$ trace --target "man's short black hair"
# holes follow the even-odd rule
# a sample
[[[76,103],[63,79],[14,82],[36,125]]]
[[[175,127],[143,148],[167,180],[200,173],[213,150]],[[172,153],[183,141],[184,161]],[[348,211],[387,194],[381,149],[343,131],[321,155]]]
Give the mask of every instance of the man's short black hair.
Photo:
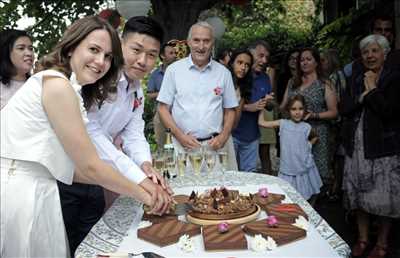
[[[163,55],[165,54],[165,52],[166,47],[175,47],[176,45],[176,43],[174,43],[170,41],[168,42],[163,44],[161,47],[159,56],[162,61],[164,59],[160,56]]]
[[[160,42],[161,44],[163,41],[164,37],[164,33],[163,29],[159,23],[154,19],[150,17],[144,16],[136,16],[131,18],[130,18],[125,24],[122,36],[123,38],[129,33],[134,33],[145,34],[154,38]]]
[[[374,30],[375,22],[378,20],[387,21],[391,22],[393,28],[394,30],[394,20],[392,16],[385,14],[376,14],[373,18],[371,24],[370,23],[371,27],[370,26],[371,32]]]

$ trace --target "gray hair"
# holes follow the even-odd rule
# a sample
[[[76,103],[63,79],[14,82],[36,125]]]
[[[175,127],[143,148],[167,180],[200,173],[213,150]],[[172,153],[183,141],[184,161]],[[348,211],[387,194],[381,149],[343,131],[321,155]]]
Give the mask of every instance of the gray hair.
[[[197,26],[209,29],[211,32],[212,39],[214,42],[214,29],[208,22],[204,21],[200,21],[198,22],[197,22],[190,27],[188,34],[187,40],[190,40],[192,36],[192,32],[193,28]]]
[[[253,51],[259,46],[263,46],[270,54],[272,49],[271,46],[267,41],[260,39],[259,39],[254,41],[248,46],[248,50]]]
[[[382,49],[384,51],[384,55],[386,59],[386,55],[390,52],[390,44],[388,40],[384,36],[376,34],[372,34],[370,35],[365,37],[360,41],[359,46],[361,51],[369,45],[375,43],[379,45]]]

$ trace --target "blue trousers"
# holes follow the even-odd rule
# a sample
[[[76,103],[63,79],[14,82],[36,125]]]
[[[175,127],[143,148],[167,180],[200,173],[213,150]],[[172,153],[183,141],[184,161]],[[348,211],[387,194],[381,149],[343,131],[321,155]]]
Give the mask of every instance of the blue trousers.
[[[259,139],[256,140],[251,142],[241,141],[234,137],[233,138],[234,146],[237,160],[238,162],[239,171],[255,172],[257,167],[258,151],[259,143]]]

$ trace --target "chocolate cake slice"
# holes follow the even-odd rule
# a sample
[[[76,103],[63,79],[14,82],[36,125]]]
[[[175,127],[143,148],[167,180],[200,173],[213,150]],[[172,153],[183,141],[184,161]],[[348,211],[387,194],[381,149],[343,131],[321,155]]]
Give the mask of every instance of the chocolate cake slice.
[[[262,208],[260,209],[266,210],[266,205],[278,203],[278,204],[282,202],[285,198],[285,195],[281,194],[267,193],[269,194],[265,197],[263,197],[258,193],[256,193],[251,196],[253,196],[253,200]]]
[[[202,231],[205,249],[209,251],[211,250],[215,251],[216,250],[236,250],[247,249],[247,242],[243,231],[240,225],[233,225],[231,224],[228,231],[221,233],[218,229],[218,225],[203,226]]]
[[[295,221],[299,216],[303,216],[304,218],[308,220],[308,216],[307,215],[301,208],[298,204],[291,203],[289,204],[270,204],[265,207],[265,209],[268,215],[274,215],[278,220],[279,221],[283,221],[291,224],[295,223]]]
[[[286,244],[302,239],[306,237],[306,231],[300,228],[284,222],[278,222],[278,224],[274,226],[269,226],[266,222],[266,220],[261,220],[248,223],[244,226],[243,231],[248,234],[253,236],[257,234],[261,234],[264,238],[271,237],[275,241],[278,246]]]
[[[177,215],[175,214],[163,214],[162,216],[151,214],[149,214],[145,212],[142,217],[142,220],[146,220],[152,222],[154,224],[163,222],[167,220],[175,220],[177,219]]]
[[[168,220],[157,224],[153,224],[152,226],[144,228],[138,229],[137,233],[137,237],[139,238],[157,245],[161,247],[169,245],[177,242],[182,235],[186,234],[190,236],[193,236],[201,233],[201,227],[193,224],[189,224],[178,220]]]

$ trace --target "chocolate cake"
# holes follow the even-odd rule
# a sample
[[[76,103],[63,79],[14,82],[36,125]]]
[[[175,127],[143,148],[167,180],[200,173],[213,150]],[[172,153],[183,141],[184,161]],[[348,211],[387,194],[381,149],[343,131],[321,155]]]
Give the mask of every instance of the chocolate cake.
[[[207,191],[200,195],[193,192],[190,197],[190,203],[193,209],[187,213],[192,217],[200,219],[213,220],[226,220],[239,218],[247,216],[257,211],[257,207],[251,197],[242,195],[236,190],[229,190],[225,188],[217,189],[216,188]]]
[[[137,237],[139,238],[157,245],[161,247],[172,244],[177,242],[182,235],[186,234],[190,236],[193,236],[201,233],[201,227],[196,225],[192,224],[185,223],[178,220],[167,220],[160,223],[144,228],[138,229],[137,233]]]
[[[255,202],[264,210],[266,209],[266,206],[270,204],[281,203],[281,201],[285,199],[285,195],[281,194],[267,193],[269,194],[265,197],[262,196],[258,193],[256,193],[252,195]]]
[[[308,220],[308,217],[306,213],[302,210],[298,204],[291,203],[289,204],[271,204],[266,206],[265,209],[268,215],[273,215],[277,217],[279,221],[284,221],[288,223],[295,223],[295,221],[300,215],[304,217],[304,218]]]
[[[177,219],[177,215],[173,214],[163,214],[162,216],[151,214],[149,214],[145,212],[144,213],[142,217],[142,220],[146,220],[152,222],[153,224],[162,222],[167,220],[176,219]]]
[[[218,229],[218,225],[211,225],[209,226],[203,226],[202,231],[203,238],[204,242],[205,250],[236,250],[247,249],[247,242],[243,231],[240,225],[229,225],[229,230],[225,232],[221,233]]]
[[[306,237],[306,232],[305,230],[285,222],[280,221],[274,226],[269,226],[265,219],[248,223],[244,226],[243,231],[248,234],[253,236],[257,234],[261,234],[264,238],[271,237],[275,241],[278,246],[286,244],[302,239]]]

